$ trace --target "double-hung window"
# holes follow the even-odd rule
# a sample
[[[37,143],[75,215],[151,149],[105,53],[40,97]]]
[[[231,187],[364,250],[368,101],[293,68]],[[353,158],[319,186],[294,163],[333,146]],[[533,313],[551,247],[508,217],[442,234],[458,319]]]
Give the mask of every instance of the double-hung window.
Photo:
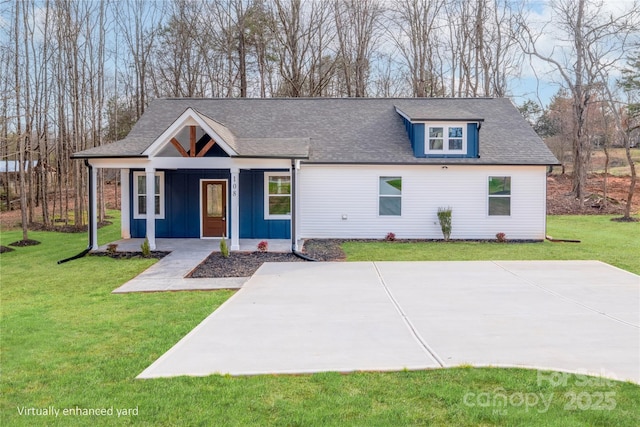
[[[438,153],[462,154],[466,153],[466,134],[465,130],[466,126],[462,124],[450,124],[448,125],[441,125],[427,126],[427,137],[426,152],[431,154]]]
[[[291,219],[291,177],[289,172],[266,172],[264,176],[265,184],[265,199],[264,203],[265,209],[265,219]]]
[[[133,196],[134,219],[139,219],[146,218],[147,210],[147,200],[146,173],[141,171],[133,172]],[[163,219],[165,214],[164,203],[164,172],[155,172],[154,198],[155,216],[158,219]]]
[[[402,200],[402,177],[379,177],[379,215],[384,216],[401,216]]]
[[[497,176],[495,177],[489,177],[488,186],[488,212],[489,216],[510,216],[511,212],[511,177],[505,176]]]

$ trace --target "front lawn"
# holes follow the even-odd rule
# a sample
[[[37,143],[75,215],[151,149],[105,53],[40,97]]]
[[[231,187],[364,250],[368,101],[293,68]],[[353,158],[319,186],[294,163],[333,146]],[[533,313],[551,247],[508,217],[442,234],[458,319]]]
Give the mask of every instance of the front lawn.
[[[461,368],[411,372],[296,375],[237,377],[220,376],[135,380],[138,374],[233,294],[229,291],[126,294],[113,295],[109,292],[156,261],[144,259],[116,260],[105,257],[88,257],[58,266],[55,261],[73,255],[86,247],[86,235],[34,232],[29,236],[43,244],[0,254],[1,307],[0,328],[1,335],[0,426],[66,425],[260,425],[338,426],[441,425],[545,425],[553,426],[604,425],[640,425],[640,386],[628,383],[603,381],[579,376],[520,369]],[[592,227],[603,228],[600,239],[592,229],[584,257],[617,261],[619,266],[638,269],[630,254],[638,249],[638,224],[611,224],[588,219]],[[555,251],[576,253],[578,246],[545,243],[537,245],[495,245],[500,250],[512,249],[523,257],[547,247]],[[569,223],[579,219],[551,218],[555,237],[585,238],[582,226]],[[119,224],[100,229],[101,244],[117,238]],[[5,245],[21,238],[19,230],[0,233],[0,244]],[[402,244],[384,244],[386,257],[398,249],[397,258],[407,257]],[[621,254],[616,258],[611,252],[615,246]],[[46,415],[36,415],[45,410],[54,412]]]
[[[547,241],[536,243],[518,243],[508,244],[493,242],[427,242],[421,243],[375,242],[371,243],[351,242],[342,245],[349,261],[389,261],[482,260],[599,260],[640,275],[640,223],[624,223],[611,221],[609,216],[548,216],[548,234],[557,239],[581,240],[581,243],[554,243]]]

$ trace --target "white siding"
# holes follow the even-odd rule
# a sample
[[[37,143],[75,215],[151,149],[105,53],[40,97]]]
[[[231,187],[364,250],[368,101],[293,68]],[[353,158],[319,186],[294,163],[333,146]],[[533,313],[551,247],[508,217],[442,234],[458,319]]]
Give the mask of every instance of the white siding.
[[[545,238],[546,216],[546,168],[542,166],[430,166],[355,166],[303,165],[299,173],[299,226],[301,238],[384,238],[387,233],[392,232],[399,238],[417,238],[440,239],[442,235],[437,216],[437,208],[450,206],[452,210],[452,239],[495,239],[496,233],[505,232],[507,239],[530,239],[541,240]],[[378,183],[381,176],[402,176],[402,216],[378,216]],[[511,216],[488,216],[488,176],[511,176]]]

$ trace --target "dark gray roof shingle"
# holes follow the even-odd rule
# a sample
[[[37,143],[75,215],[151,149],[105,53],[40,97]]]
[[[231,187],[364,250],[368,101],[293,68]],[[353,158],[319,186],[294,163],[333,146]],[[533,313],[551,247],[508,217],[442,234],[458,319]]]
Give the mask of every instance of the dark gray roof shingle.
[[[502,98],[420,98],[384,99],[362,98],[295,98],[237,99],[160,99],[153,101],[125,140],[77,153],[74,157],[106,157],[139,156],[188,108],[192,108],[200,114],[222,126],[233,135],[235,148],[240,156],[273,157],[305,157],[308,151],[308,162],[319,163],[427,164],[439,163],[458,164],[531,164],[542,165],[557,164],[557,160],[509,100]],[[440,159],[414,157],[402,118],[396,110],[416,120],[441,120],[482,121],[480,135],[480,158]]]

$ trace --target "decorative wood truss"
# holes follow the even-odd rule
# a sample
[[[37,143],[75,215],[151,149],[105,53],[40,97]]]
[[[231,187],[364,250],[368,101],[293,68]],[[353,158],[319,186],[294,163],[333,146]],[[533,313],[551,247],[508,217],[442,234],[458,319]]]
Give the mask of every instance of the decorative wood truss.
[[[215,141],[212,137],[203,148],[198,152],[196,152],[196,126],[189,126],[190,130],[190,149],[188,153],[174,136],[170,141],[172,144],[183,157],[202,157],[215,145]]]

